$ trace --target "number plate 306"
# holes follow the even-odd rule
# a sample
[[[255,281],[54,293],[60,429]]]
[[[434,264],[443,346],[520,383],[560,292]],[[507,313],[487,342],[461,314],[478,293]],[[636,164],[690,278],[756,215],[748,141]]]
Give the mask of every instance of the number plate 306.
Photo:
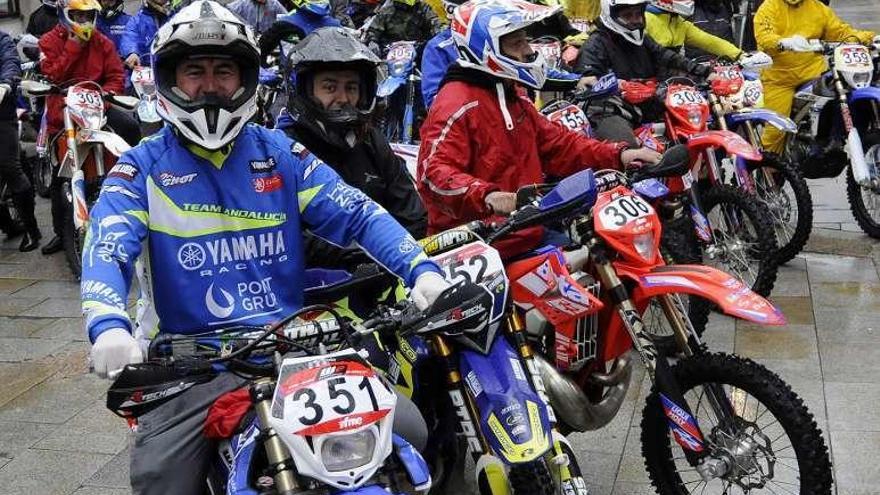
[[[654,213],[653,209],[649,204],[639,197],[634,195],[623,195],[602,206],[598,215],[598,221],[601,226],[609,230],[618,230],[623,228],[630,224],[650,215]]]

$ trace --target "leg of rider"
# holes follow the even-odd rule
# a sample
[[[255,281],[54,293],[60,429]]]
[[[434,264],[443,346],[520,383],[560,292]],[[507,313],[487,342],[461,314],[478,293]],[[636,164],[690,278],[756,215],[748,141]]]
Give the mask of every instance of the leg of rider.
[[[52,173],[52,180],[49,187],[51,204],[51,213],[54,237],[42,248],[43,255],[49,255],[63,250],[63,243],[62,238],[63,234],[68,202],[64,196],[63,187],[64,182],[70,179],[59,177],[59,166],[54,166]],[[55,154],[58,163],[62,162],[63,152],[66,148],[63,144],[64,141],[63,136],[55,136],[49,140],[51,153]]]
[[[399,435],[403,438],[420,452],[423,452],[427,444],[428,436],[428,432],[426,423],[421,413],[415,403],[405,396],[396,391],[397,401],[394,412],[393,432]]]
[[[770,81],[764,83],[764,98],[765,108],[773,111],[785,117],[789,116],[791,112],[794,97],[798,84],[788,84],[771,79]],[[762,136],[762,145],[765,150],[776,153],[781,153],[784,147],[785,137],[784,133],[772,126],[767,125]]]
[[[12,166],[10,158],[13,153],[17,156],[18,150],[17,129],[12,121],[0,121],[0,172],[11,188],[15,186],[9,182],[7,170],[10,170]],[[21,233],[21,226],[11,222],[11,218],[4,215],[0,217],[0,229],[10,238],[16,236]]]
[[[34,192],[30,182],[22,169],[20,161],[20,151],[17,133],[17,124],[13,122],[0,122],[0,164],[0,173],[12,192],[12,198],[17,209],[23,226],[25,230],[25,234],[19,246],[20,251],[30,251],[38,247],[41,236],[34,213]]]
[[[154,410],[140,417],[131,452],[130,475],[133,495],[189,495],[202,493],[205,486],[213,445],[202,433],[208,409],[219,396],[242,385],[245,381],[229,373],[222,373],[212,381],[197,385]]]
[[[596,138],[611,141],[625,141],[630,147],[639,147],[638,142],[633,131],[633,124],[621,116],[612,114],[599,116],[593,118],[596,123],[594,130]]]
[[[117,108],[112,107],[106,112],[108,126],[111,128],[131,146],[136,146],[141,138],[140,128],[137,121],[130,112],[123,111]]]

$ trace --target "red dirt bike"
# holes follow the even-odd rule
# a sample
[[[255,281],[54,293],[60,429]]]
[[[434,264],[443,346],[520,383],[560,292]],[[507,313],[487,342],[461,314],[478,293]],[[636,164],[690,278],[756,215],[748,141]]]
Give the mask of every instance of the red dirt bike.
[[[665,179],[672,193],[654,202],[667,228],[664,232],[663,247],[673,260],[684,263],[707,262],[736,276],[765,298],[770,294],[777,275],[778,264],[774,257],[776,250],[775,235],[766,210],[746,192],[733,186],[721,184],[720,166],[716,151],[721,150],[725,155],[736,156],[755,163],[761,160],[761,154],[734,132],[708,130],[709,106],[694,82],[688,78],[676,77],[661,83],[650,81],[619,81],[620,95],[627,104],[638,105],[656,97],[665,106],[664,122],[643,125],[635,131],[642,144],[662,152],[669,144],[686,143],[691,157],[690,170],[679,177]],[[600,98],[609,97],[607,91]],[[587,95],[587,106],[592,101]]]
[[[777,493],[830,494],[831,471],[826,444],[813,417],[790,387],[774,373],[749,359],[708,351],[693,328],[680,295],[689,294],[710,300],[730,316],[765,325],[783,325],[786,321],[778,309],[735,278],[717,269],[700,265],[666,265],[659,251],[661,224],[654,207],[630,189],[630,184],[649,178],[681,175],[686,170],[687,154],[681,146],[673,153],[681,163],[672,166],[666,159],[656,166],[645,167],[628,177],[619,171],[581,172],[559,183],[573,189],[593,188],[598,196],[592,209],[586,204],[557,209],[561,214],[541,221],[563,226],[574,243],[564,248],[548,247],[507,265],[513,301],[519,309],[533,350],[541,355],[535,361],[560,425],[575,431],[599,429],[617,414],[630,381],[632,351],[641,358],[654,385],[644,409],[641,427],[642,451],[652,484],[660,494],[711,493]],[[538,184],[518,191],[520,208],[501,226],[472,222],[465,231],[490,242],[532,222],[525,221],[552,190]],[[651,335],[664,325],[673,335],[680,358],[672,367],[656,347]]]

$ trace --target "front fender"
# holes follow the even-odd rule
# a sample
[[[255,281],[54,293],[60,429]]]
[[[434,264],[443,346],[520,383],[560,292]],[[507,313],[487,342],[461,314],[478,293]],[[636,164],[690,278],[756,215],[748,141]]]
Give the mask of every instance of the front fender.
[[[763,158],[759,151],[734,132],[725,130],[716,130],[703,132],[690,136],[687,142],[688,149],[692,157],[698,156],[708,147],[723,148],[727,153],[742,157],[747,160],[752,161],[759,161]]]
[[[696,295],[713,302],[727,315],[764,325],[781,326],[786,324],[786,320],[781,311],[736,278],[722,271],[702,265],[679,265],[659,266],[647,271],[628,268],[621,264],[614,264],[621,278],[627,278],[637,284],[631,295],[637,304],[661,294],[684,293]]]
[[[402,85],[407,81],[407,77],[403,76],[390,76],[381,83],[377,90],[377,97],[386,97],[392,94]]]
[[[122,154],[130,149],[130,146],[119,136],[111,132],[100,130],[80,129],[77,133],[76,140],[77,144],[90,143],[101,143],[109,151],[114,155],[118,157]]]
[[[849,97],[849,101],[852,102],[860,100],[876,100],[880,101],[880,88],[870,86],[868,87],[855,89],[851,92]]]
[[[503,337],[498,337],[493,343],[488,355],[469,350],[461,351],[459,367],[461,375],[475,401],[480,429],[488,440],[494,454],[508,465],[530,462],[541,457],[550,449],[550,426],[547,406],[540,398],[529,380],[529,374],[516,351]]]
[[[784,132],[793,133],[797,131],[797,125],[790,119],[770,110],[762,109],[745,109],[736,112],[730,113],[725,116],[728,122],[728,127],[733,127],[741,123],[751,121],[757,121],[769,124]]]

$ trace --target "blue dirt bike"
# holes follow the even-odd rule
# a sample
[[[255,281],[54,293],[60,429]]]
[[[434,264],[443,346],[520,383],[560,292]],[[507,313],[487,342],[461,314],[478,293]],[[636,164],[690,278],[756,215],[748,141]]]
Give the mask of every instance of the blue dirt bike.
[[[410,144],[414,143],[415,112],[420,105],[419,98],[420,71],[416,65],[418,50],[417,41],[396,41],[389,46],[386,57],[388,76],[377,89],[377,96],[386,100],[386,110],[384,120],[385,134],[389,141]]]
[[[315,305],[306,307],[273,326],[266,327],[240,327],[188,336],[161,335],[151,343],[148,362],[127,366],[116,379],[107,394],[107,407],[131,422],[175,396],[216,377],[220,368],[247,378],[246,387],[221,396],[208,413],[205,434],[219,441],[218,451],[212,460],[205,493],[234,495],[343,493],[365,495],[393,495],[407,490],[424,491],[431,487],[431,475],[423,458],[406,440],[391,431],[397,397],[388,381],[368,364],[359,350],[365,338],[373,332],[368,325],[354,326],[328,306]],[[454,294],[443,299],[459,312],[473,311],[467,300],[456,306]],[[377,316],[370,325],[387,326],[390,321]],[[431,309],[422,317],[431,318],[447,310],[442,308],[435,312]],[[309,315],[317,313],[334,316],[313,321]]]

